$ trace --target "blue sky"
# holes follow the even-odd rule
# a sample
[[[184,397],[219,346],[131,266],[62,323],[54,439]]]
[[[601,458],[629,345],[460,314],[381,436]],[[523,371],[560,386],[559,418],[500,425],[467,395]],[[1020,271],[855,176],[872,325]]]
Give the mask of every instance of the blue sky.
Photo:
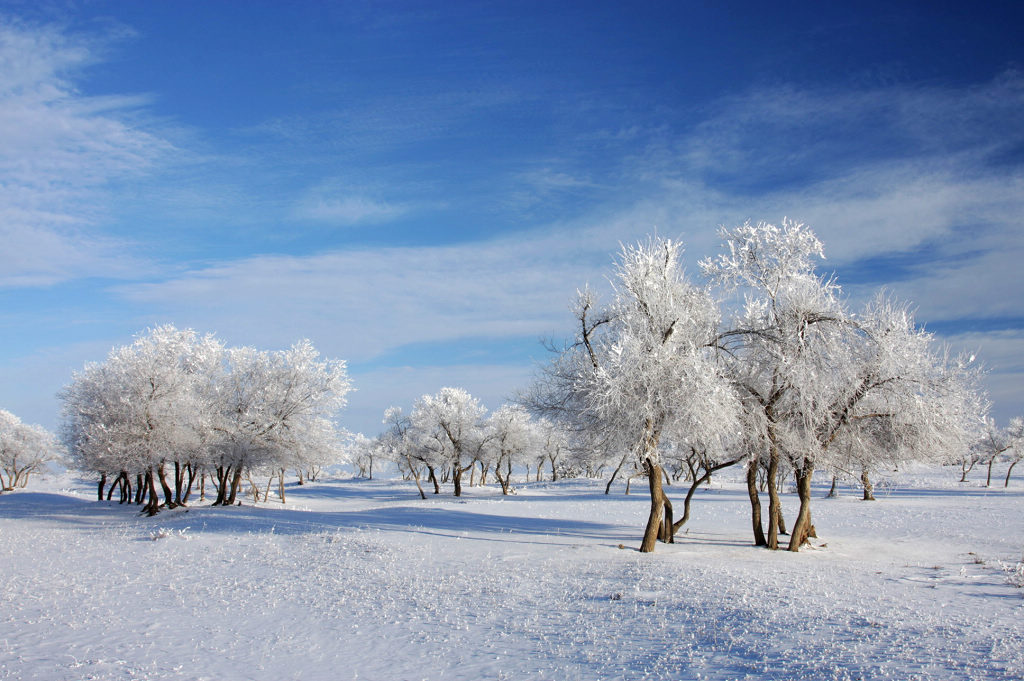
[[[57,422],[57,392],[86,361],[97,360],[147,326],[167,322],[216,333],[228,343],[279,349],[307,336],[326,356],[347,359],[357,388],[341,421],[349,428],[375,434],[384,408],[448,385],[464,386],[491,408],[526,383],[545,352],[537,339],[570,334],[569,302],[578,286],[601,283],[620,244],[656,232],[685,241],[690,265],[718,249],[717,226],[787,216],[809,223],[825,243],[827,263],[855,301],[883,286],[918,306],[918,319],[953,347],[975,350],[990,370],[987,383],[999,421],[1024,412],[1024,273],[1024,10],[1019,3],[985,3],[982,9],[936,3],[859,3],[849,9],[823,3],[599,2],[0,2],[0,407],[52,428]]]

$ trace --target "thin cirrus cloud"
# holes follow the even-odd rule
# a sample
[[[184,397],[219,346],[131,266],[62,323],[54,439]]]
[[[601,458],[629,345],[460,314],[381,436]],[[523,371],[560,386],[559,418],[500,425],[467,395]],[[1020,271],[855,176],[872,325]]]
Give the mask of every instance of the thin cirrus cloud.
[[[308,198],[301,201],[294,212],[294,218],[301,220],[309,220],[321,223],[343,226],[353,226],[389,222],[410,213],[410,207],[406,205],[390,203],[361,196],[329,197],[318,196]]]
[[[0,24],[0,176],[0,238],[5,246],[0,252],[0,287],[48,285],[87,276],[129,277],[143,268],[139,259],[126,253],[125,242],[94,228],[103,221],[109,197],[107,187],[111,182],[145,173],[160,158],[174,149],[163,139],[132,124],[131,119],[146,102],[145,98],[116,96],[89,97],[78,94],[71,81],[74,73],[94,60],[89,44],[45,28],[31,31]]]

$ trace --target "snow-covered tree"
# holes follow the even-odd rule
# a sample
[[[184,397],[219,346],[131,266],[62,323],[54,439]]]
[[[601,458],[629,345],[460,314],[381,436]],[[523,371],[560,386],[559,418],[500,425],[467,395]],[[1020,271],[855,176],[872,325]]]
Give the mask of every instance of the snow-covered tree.
[[[179,330],[170,325],[156,327],[141,335],[132,344],[112,349],[105,362],[88,364],[62,392],[63,438],[77,467],[101,473],[100,494],[107,474],[114,474],[124,490],[136,478],[139,491],[148,498],[145,511],[155,515],[161,504],[155,486],[161,484],[166,505],[172,507],[181,502],[180,489],[177,501],[166,478],[166,463],[178,463],[181,453],[195,453],[201,450],[204,410],[200,404],[197,386],[208,377],[207,372],[215,363],[221,351],[220,343],[209,337],[201,337],[192,330]]]
[[[534,446],[536,439],[536,430],[528,412],[523,407],[516,405],[504,405],[492,413],[485,424],[488,434],[487,448],[493,453],[493,463],[495,474],[499,481],[504,495],[508,495],[511,490],[511,480],[513,467],[522,461],[527,452]]]
[[[78,469],[100,473],[99,495],[102,500],[107,475],[116,476],[107,497],[119,486],[123,502],[132,498],[131,487],[134,480],[136,503],[146,500],[145,510],[152,515],[162,506],[155,485],[160,483],[168,508],[187,501],[197,471],[215,468],[218,485],[218,504],[233,503],[244,472],[258,469],[282,474],[283,469],[322,464],[337,448],[338,431],[331,418],[343,404],[350,386],[343,362],[321,360],[308,340],[297,344],[288,351],[270,353],[248,348],[225,349],[217,339],[167,325],[148,330],[131,344],[113,349],[104,362],[88,364],[62,392],[62,436]],[[167,466],[174,464],[174,491],[166,478]]]
[[[1008,486],[1009,479],[1013,468],[1024,456],[1024,423],[1024,419],[1017,417],[1005,428],[998,427],[994,419],[988,418],[980,435],[971,448],[973,455],[977,461],[985,463],[987,468],[986,487],[991,486],[992,470],[994,463],[1004,457],[1008,461],[1009,465],[1004,486]]]
[[[418,445],[425,455],[436,461],[442,461],[451,470],[455,496],[462,496],[462,477],[476,461],[471,455],[478,450],[483,434],[481,430],[481,420],[485,412],[484,407],[463,388],[444,387],[435,395],[425,395],[417,400],[410,416],[412,427],[416,432]]]
[[[25,487],[30,476],[43,470],[47,463],[61,459],[63,455],[63,449],[53,434],[40,426],[23,423],[17,416],[5,410],[0,409],[0,492]]]
[[[552,482],[558,480],[563,464],[563,458],[570,453],[570,442],[568,433],[561,425],[546,418],[536,420],[536,430],[540,448],[540,456],[550,464]]]
[[[339,431],[331,419],[346,403],[346,395],[352,389],[344,361],[322,359],[309,341],[301,341],[285,351],[269,352],[246,347],[228,349],[224,370],[214,379],[211,453],[219,484],[216,505],[233,503],[244,471],[261,467],[279,471],[302,466],[313,460],[323,463],[329,452],[338,452]]]
[[[596,305],[590,293],[580,293],[577,314],[580,325],[576,340],[554,362],[545,375],[549,386],[533,392],[549,405],[561,405],[565,414],[623,444],[649,480],[651,507],[640,551],[651,552],[657,539],[672,540],[671,506],[662,486],[662,462],[659,451],[660,442],[684,434],[708,443],[716,443],[736,429],[737,397],[722,372],[714,352],[718,320],[717,307],[707,291],[688,282],[680,263],[681,244],[658,238],[635,246],[623,247],[612,284],[615,296],[606,309],[595,311]]]
[[[764,434],[765,448],[756,447],[752,461],[767,450],[768,491],[770,496],[768,546],[775,549],[781,515],[775,482],[780,460],[792,466],[801,506],[788,548],[797,551],[813,530],[810,517],[811,479],[816,467],[829,465],[831,456],[854,451],[865,471],[892,456],[902,459],[945,454],[967,442],[981,402],[974,387],[975,371],[933,347],[933,337],[916,326],[907,307],[881,295],[859,316],[849,313],[834,280],[815,274],[815,262],[824,256],[822,245],[807,227],[786,220],[781,227],[759,222],[721,231],[728,252],[702,262],[704,273],[716,283],[746,291],[745,307],[720,338],[735,382],[744,390],[750,431]],[[762,543],[763,534],[755,526],[755,542]],[[754,516],[760,516],[755,497],[751,498]]]

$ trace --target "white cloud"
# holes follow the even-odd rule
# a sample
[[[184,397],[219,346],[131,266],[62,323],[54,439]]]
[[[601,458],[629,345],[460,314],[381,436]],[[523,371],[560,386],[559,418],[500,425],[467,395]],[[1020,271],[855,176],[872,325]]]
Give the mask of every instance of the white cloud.
[[[0,252],[0,286],[42,285],[89,275],[124,276],[138,268],[138,263],[125,256],[125,242],[91,234],[90,228],[106,210],[105,186],[112,181],[143,173],[172,148],[167,142],[138,128],[130,119],[144,100],[128,97],[88,97],[77,93],[68,78],[95,59],[88,42],[61,34],[53,29],[0,23],[0,238],[5,246]]]
[[[359,196],[350,196],[339,198],[321,197],[307,198],[301,202],[294,213],[297,218],[348,226],[369,223],[380,223],[393,220],[408,212],[408,206],[396,205]]]

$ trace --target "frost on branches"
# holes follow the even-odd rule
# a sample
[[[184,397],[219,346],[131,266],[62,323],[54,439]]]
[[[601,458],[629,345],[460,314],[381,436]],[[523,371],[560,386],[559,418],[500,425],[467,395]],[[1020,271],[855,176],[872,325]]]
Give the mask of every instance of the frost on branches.
[[[42,471],[47,463],[61,459],[63,455],[63,449],[53,434],[40,426],[25,424],[15,415],[5,410],[0,410],[0,492],[9,491],[26,486],[31,475]]]
[[[782,519],[776,483],[780,463],[791,467],[801,504],[787,547],[795,552],[814,531],[810,515],[811,481],[815,468],[856,464],[866,474],[875,466],[913,459],[951,456],[969,441],[983,407],[976,385],[976,372],[963,361],[950,361],[945,351],[935,349],[932,336],[916,326],[908,308],[881,294],[860,316],[850,313],[835,280],[817,275],[814,262],[823,257],[822,244],[803,224],[784,220],[782,227],[761,223],[721,231],[728,252],[700,263],[705,275],[728,291],[739,287],[745,294],[745,304],[721,335],[722,355],[742,395],[748,421],[764,437],[754,439],[748,479],[752,484],[757,465],[766,466],[770,499],[767,538],[760,526],[760,507],[751,483],[755,542],[776,548]]]
[[[681,244],[657,238],[636,246],[624,247],[615,271],[612,300],[605,309],[597,311],[591,294],[581,292],[576,312],[580,325],[575,343],[565,350],[547,371],[549,397],[535,402],[563,406],[563,411],[575,409],[584,424],[619,442],[649,479],[651,505],[640,551],[652,552],[658,539],[670,541],[675,530],[670,503],[662,487],[661,442],[685,439],[706,448],[721,448],[737,429],[739,402],[715,353],[718,321],[717,306],[707,291],[688,282],[679,261]]]
[[[686,281],[679,263],[680,244],[659,238],[623,249],[612,280],[613,300],[602,308],[588,288],[577,294],[575,337],[544,370],[527,401],[534,411],[574,425],[576,436],[604,452],[624,451],[619,467],[629,459],[649,480],[652,506],[640,550],[652,551],[658,539],[669,541],[689,516],[689,493],[682,520],[673,522],[671,505],[662,488],[663,465],[687,471],[694,482],[725,466],[746,462],[754,543],[776,549],[785,530],[777,484],[787,468],[795,477],[800,505],[787,547],[796,552],[814,532],[810,510],[812,477],[815,469],[860,476],[867,486],[873,472],[915,460],[950,461],[976,440],[987,406],[977,384],[979,371],[970,359],[952,358],[915,322],[911,308],[882,293],[857,314],[851,311],[835,279],[817,274],[816,265],[824,256],[822,244],[806,226],[787,220],[780,226],[749,223],[721,232],[725,252],[701,262],[702,273],[734,310],[723,324],[712,292]],[[759,472],[770,497],[766,533],[758,491]]]
[[[163,505],[169,508],[188,503],[197,475],[203,484],[208,473],[216,482],[218,506],[235,503],[243,475],[257,470],[283,473],[284,469],[322,464],[337,453],[338,428],[331,420],[351,388],[343,362],[323,360],[307,340],[284,352],[266,352],[248,348],[225,348],[217,339],[167,325],[153,328],[129,345],[113,349],[104,362],[87,364],[62,392],[62,436],[75,467],[100,474],[98,496],[103,499],[108,478],[113,476],[106,498],[119,491],[122,502],[144,503],[144,512],[155,515]],[[166,478],[173,469],[173,481]]]

